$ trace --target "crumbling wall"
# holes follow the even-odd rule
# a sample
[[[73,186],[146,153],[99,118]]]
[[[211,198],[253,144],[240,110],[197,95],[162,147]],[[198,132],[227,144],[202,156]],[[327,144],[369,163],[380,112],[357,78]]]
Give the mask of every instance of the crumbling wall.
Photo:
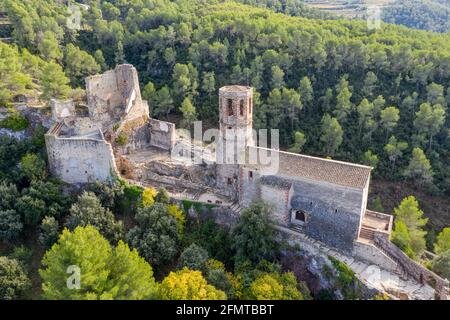
[[[86,78],[86,91],[90,117],[98,121],[107,122],[113,119],[120,119],[126,117],[129,119],[142,116],[148,116],[148,104],[142,101],[137,72],[133,66],[128,64],[119,65],[113,70],[108,71],[100,75],[97,75]]]
[[[290,211],[290,203],[289,205],[290,197],[290,188],[272,184],[261,183],[261,198],[270,205],[272,206],[273,219],[275,223],[285,226],[289,225]]]
[[[92,139],[88,138],[59,138],[53,135],[46,134],[45,138],[49,164],[50,172],[56,177],[67,183],[76,184],[80,184],[89,183],[97,181],[108,181],[112,179],[116,170],[112,148],[110,144],[103,140]]]
[[[50,103],[53,121],[60,121],[65,118],[70,117],[75,115],[75,105],[73,100],[72,99],[64,100],[52,99],[51,98]]]
[[[158,120],[154,119],[149,119],[150,141],[150,145],[153,146],[158,147],[165,150],[171,150],[175,143],[176,135],[175,128],[175,124],[168,122]]]

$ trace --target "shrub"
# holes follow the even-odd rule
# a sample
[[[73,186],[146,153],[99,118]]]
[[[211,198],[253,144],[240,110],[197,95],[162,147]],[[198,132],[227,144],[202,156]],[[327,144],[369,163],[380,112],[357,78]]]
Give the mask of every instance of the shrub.
[[[201,247],[193,243],[182,252],[179,259],[178,268],[182,269],[187,268],[193,270],[200,270],[200,271],[204,270],[205,264],[209,257],[207,251]]]
[[[88,192],[84,192],[78,199],[76,203],[72,205],[66,225],[72,230],[79,226],[84,226],[91,225],[98,229],[107,239],[113,242],[117,242],[123,236],[124,230],[123,223],[120,221],[116,221],[112,212],[102,207],[98,198],[92,193]]]
[[[164,300],[223,300],[227,298],[224,292],[207,283],[200,271],[195,271],[187,269],[184,269],[179,271],[170,273],[162,282],[159,289],[160,298]]]
[[[15,131],[21,131],[27,129],[29,126],[29,122],[26,117],[25,117],[18,112],[14,111],[10,116],[0,121],[0,127],[8,129]]]
[[[145,206],[150,206],[154,204],[155,203],[155,199],[157,194],[156,190],[150,187],[149,187],[145,189],[144,190],[142,193],[142,205]]]
[[[128,142],[128,137],[124,132],[120,132],[115,141],[116,141],[117,145],[120,146],[125,146]]]
[[[17,260],[8,258],[9,257],[0,256],[0,300],[10,300],[22,298],[27,289],[30,287],[31,283],[26,273],[21,265]]]
[[[59,231],[59,225],[57,220],[53,217],[46,216],[42,221],[40,228],[39,238],[38,239],[40,244],[45,247],[48,248],[52,246],[58,239]]]
[[[138,208],[136,218],[138,225],[129,231],[126,236],[126,240],[130,245],[138,250],[143,257],[150,261],[152,265],[160,266],[164,264],[172,261],[175,257],[178,251],[180,237],[175,218],[168,214],[166,205],[160,203],[156,203],[151,207]]]
[[[0,210],[0,241],[12,242],[16,240],[19,236],[22,231],[23,227],[20,216],[15,210],[12,209],[8,210]]]

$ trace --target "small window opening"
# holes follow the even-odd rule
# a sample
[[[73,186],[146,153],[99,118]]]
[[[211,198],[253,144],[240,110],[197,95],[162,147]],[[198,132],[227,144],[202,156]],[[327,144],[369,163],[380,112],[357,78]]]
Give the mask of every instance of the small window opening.
[[[228,185],[232,185],[232,181],[233,183],[232,178],[227,178],[227,183]]]
[[[233,112],[232,99],[228,99],[227,102],[228,117],[229,116],[233,116],[234,113]]]
[[[253,177],[253,171],[249,171],[248,175],[249,173],[249,178],[252,179]]]
[[[304,212],[301,210],[297,210],[295,213],[295,218],[297,221],[304,222],[306,221],[306,216],[305,212]]]
[[[240,100],[240,116],[243,116],[244,114],[244,100]]]

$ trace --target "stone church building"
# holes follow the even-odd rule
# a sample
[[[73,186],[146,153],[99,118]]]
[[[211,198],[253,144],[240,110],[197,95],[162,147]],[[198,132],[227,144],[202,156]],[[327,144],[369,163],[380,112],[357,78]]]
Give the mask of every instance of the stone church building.
[[[306,236],[325,245],[393,272],[398,272],[399,268],[421,282],[431,279],[441,288],[448,288],[448,283],[410,259],[389,241],[393,223],[393,216],[367,210],[367,203],[372,167],[270,149],[260,145],[253,129],[253,91],[251,87],[233,85],[219,88],[219,123],[218,136],[212,145],[187,139],[176,130],[175,124],[149,117],[149,105],[141,97],[137,70],[131,65],[125,64],[103,74],[86,78],[86,105],[77,105],[71,100],[64,101],[52,100],[51,105],[54,124],[45,136],[50,170],[54,176],[69,184],[84,184],[99,181],[112,181],[119,176],[144,186],[165,187],[172,195],[207,203],[214,203],[236,215],[254,201],[261,200],[272,206],[274,224],[283,229]],[[201,155],[200,163],[178,161],[174,156],[179,150],[186,155]],[[263,158],[276,161],[275,171],[272,163],[268,164]]]

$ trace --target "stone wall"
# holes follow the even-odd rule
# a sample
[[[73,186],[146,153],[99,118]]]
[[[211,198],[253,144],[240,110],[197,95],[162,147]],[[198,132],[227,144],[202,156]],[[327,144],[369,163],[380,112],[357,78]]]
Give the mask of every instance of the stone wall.
[[[385,252],[403,268],[406,273],[421,283],[428,283],[435,287],[436,291],[437,298],[441,300],[447,300],[447,296],[449,295],[449,281],[443,279],[431,271],[427,269],[418,263],[409,258],[405,253],[385,237],[379,234],[375,234],[374,241],[375,245],[379,248]]]
[[[293,181],[294,185],[294,193],[291,202],[291,208],[297,210],[304,210],[307,214],[307,222],[304,226],[304,232],[311,237],[327,244],[331,246],[348,252],[352,251],[354,240],[357,238],[361,216],[361,206],[363,194],[363,190],[347,188],[316,181],[310,181],[297,179]]]
[[[398,271],[398,266],[394,261],[372,244],[359,242],[355,240],[353,248],[353,256],[357,257],[364,261],[369,262],[367,263],[373,264],[395,273]]]
[[[70,117],[75,115],[75,105],[73,100],[72,99],[66,100],[62,100],[52,99],[51,98],[50,103],[53,121],[60,121],[65,118]]]
[[[150,141],[150,145],[166,150],[172,150],[175,143],[176,135],[175,128],[175,124],[168,122],[158,120],[151,118],[153,119],[149,119]]]
[[[107,123],[115,119],[121,119],[126,117],[130,119],[144,115],[148,117],[149,112],[147,103],[142,101],[137,72],[133,65],[124,64],[118,66],[113,70],[108,71],[102,74],[93,76],[86,78],[86,92],[90,118],[98,121]]]
[[[76,184],[82,184],[97,181],[107,181],[111,179],[116,170],[112,147],[106,140],[89,138],[59,138],[54,135],[47,134],[45,138],[48,156],[50,172],[56,177],[67,183]]]
[[[262,183],[261,186],[261,198],[267,203],[272,206],[274,222],[283,226],[288,226],[290,219],[290,203],[291,187],[283,187],[276,185]]]

